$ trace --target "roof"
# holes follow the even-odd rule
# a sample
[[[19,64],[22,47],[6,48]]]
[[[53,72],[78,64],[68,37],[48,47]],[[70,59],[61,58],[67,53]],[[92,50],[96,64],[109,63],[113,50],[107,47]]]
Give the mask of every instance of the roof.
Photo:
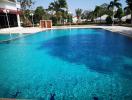
[[[73,16],[72,18],[77,18],[77,16]]]
[[[127,15],[121,18],[122,21],[126,21],[126,19],[131,19],[131,15],[129,15],[131,14]]]
[[[104,21],[105,21],[108,16],[108,14],[107,16],[106,14],[102,16],[95,19],[97,21],[101,20]]]

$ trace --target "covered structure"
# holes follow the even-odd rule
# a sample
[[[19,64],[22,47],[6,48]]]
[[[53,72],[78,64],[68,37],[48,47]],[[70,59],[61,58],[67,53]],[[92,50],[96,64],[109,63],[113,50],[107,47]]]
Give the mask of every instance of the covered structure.
[[[52,20],[40,20],[40,27],[43,28],[52,28]]]
[[[127,19],[131,19],[131,15],[129,15],[131,14],[127,15],[121,18],[121,21],[125,22]]]
[[[11,27],[15,27],[20,26],[18,27],[22,26],[20,24],[20,15],[19,17],[20,13],[20,3],[16,1],[18,0],[0,0],[0,28],[7,28],[8,26],[8,21],[9,23],[10,28]],[[8,20],[7,18],[8,16]]]
[[[94,20],[94,21],[99,22],[105,22],[107,17],[108,17],[108,15],[104,15],[95,19]]]
[[[77,23],[78,19],[77,16],[73,16],[75,17],[72,17],[72,21],[73,23]]]

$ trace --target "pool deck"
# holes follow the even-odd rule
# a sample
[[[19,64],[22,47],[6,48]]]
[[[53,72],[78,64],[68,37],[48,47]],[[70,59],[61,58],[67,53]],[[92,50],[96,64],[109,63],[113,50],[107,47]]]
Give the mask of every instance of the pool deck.
[[[71,26],[53,26],[52,30],[53,29],[60,29],[75,28],[100,28],[114,32],[118,32],[119,33],[127,36],[132,37],[132,28],[131,27],[117,26],[103,26],[89,25],[73,25]],[[11,34],[16,33],[24,33],[22,34],[27,33],[32,33],[30,34],[35,33],[42,31],[49,30],[46,28],[32,27],[22,28],[24,27],[15,27],[13,28],[8,28],[0,29],[0,34],[6,34],[13,33]]]
[[[18,33],[20,34],[23,33],[21,34],[30,33],[36,33],[41,31],[45,31],[46,29],[45,28],[33,27],[25,27],[27,28],[23,27],[14,27],[12,28],[6,28],[0,29],[0,34],[10,34],[8,33],[14,34]]]
[[[93,25],[95,26],[91,25],[76,25],[72,26],[56,26],[52,28],[57,29],[71,28],[100,28],[113,32],[119,33],[123,35],[125,35],[129,37],[132,37],[132,27],[116,26],[97,26]]]

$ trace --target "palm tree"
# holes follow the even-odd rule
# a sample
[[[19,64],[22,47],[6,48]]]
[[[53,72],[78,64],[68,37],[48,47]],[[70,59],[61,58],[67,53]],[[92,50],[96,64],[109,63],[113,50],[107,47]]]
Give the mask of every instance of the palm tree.
[[[124,10],[125,15],[127,15],[131,13],[131,10],[127,7],[125,7]]]
[[[94,17],[94,11],[86,10],[85,10],[82,15],[82,18],[93,21]]]
[[[131,15],[131,25],[132,23],[132,0],[126,0],[127,5],[128,6],[124,8],[129,11],[130,11]]]
[[[101,5],[100,4],[101,9],[101,13],[100,11],[101,15],[107,14],[108,15],[112,15],[112,11],[108,9],[107,9],[109,5],[110,4],[105,3]]]
[[[37,21],[37,23],[41,20],[46,19],[47,15],[46,17],[47,12],[46,11],[42,6],[38,6],[34,12],[34,16],[35,18],[34,19],[36,23]]]
[[[101,15],[100,15],[101,11],[101,7],[100,6],[96,6],[95,11],[94,9],[94,13],[97,19],[98,16],[100,16],[100,21],[101,23]]]
[[[67,9],[68,9],[66,0],[56,0],[58,1],[51,2],[49,6],[49,10],[54,11],[57,19],[57,23],[61,24],[61,20],[64,14],[62,13],[65,13]]]
[[[82,13],[83,11],[83,10],[79,8],[75,10],[78,21],[76,22],[80,22]]]
[[[66,8],[67,10],[68,6],[66,0],[58,0],[58,1],[60,8]]]
[[[124,10],[124,15],[126,15],[126,21],[127,19],[127,14],[128,16],[131,12],[129,8],[127,7],[125,7]]]
[[[123,12],[122,8],[118,8],[118,9],[115,15],[115,18],[118,18],[119,22],[120,23],[121,23],[121,19],[123,16]]]
[[[114,23],[114,17],[115,13],[114,12],[116,8],[120,8],[122,6],[120,2],[119,4],[119,0],[113,0],[115,1],[111,1],[108,7],[108,9],[112,9],[113,13],[112,20],[113,18],[113,21],[112,26]]]

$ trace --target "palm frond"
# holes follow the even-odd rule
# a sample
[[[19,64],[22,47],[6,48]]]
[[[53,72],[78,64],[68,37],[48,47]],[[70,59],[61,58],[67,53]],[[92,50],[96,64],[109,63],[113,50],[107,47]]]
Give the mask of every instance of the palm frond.
[[[114,5],[114,1],[111,1],[110,4],[112,7]]]
[[[118,2],[114,4],[116,5],[115,6],[118,8],[119,8],[123,5],[122,4]]]

